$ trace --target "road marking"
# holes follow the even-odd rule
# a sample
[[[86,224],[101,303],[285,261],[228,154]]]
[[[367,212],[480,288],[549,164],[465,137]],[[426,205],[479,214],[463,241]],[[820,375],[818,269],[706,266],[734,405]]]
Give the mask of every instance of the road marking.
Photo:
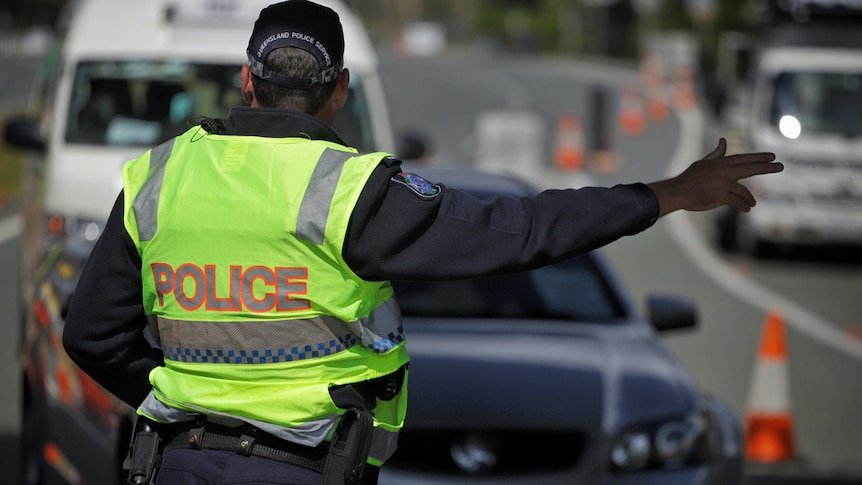
[[[23,224],[22,218],[18,215],[12,216],[0,221],[0,245],[18,236],[21,232]]]
[[[850,339],[833,324],[790,300],[757,284],[740,274],[711,251],[692,221],[690,214],[681,211],[666,216],[669,232],[693,264],[727,291],[756,308],[762,309],[765,313],[776,308],[784,315],[787,325],[819,342],[858,360],[862,361],[862,345]],[[681,173],[691,163],[703,156],[701,142],[705,122],[702,113],[697,109],[677,113],[680,118],[680,141],[668,167],[667,177]]]

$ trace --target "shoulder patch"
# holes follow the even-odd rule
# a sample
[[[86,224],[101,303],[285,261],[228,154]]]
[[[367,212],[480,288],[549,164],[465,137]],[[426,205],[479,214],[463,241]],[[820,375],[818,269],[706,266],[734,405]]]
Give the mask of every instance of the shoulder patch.
[[[434,198],[440,194],[442,190],[440,185],[430,183],[418,175],[401,172],[391,178],[391,181],[405,186],[414,192],[418,197],[425,199],[430,199]]]

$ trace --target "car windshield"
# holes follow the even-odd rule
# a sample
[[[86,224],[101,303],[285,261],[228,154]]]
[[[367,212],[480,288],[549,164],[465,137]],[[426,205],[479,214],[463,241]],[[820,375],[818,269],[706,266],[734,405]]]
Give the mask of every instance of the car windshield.
[[[189,121],[201,116],[224,119],[232,107],[244,104],[240,90],[240,67],[236,65],[196,63],[178,60],[170,61],[127,60],[80,62],[76,69],[65,136],[66,143],[151,147],[187,130]],[[334,126],[348,144],[362,151],[370,151],[373,147],[369,110],[361,88],[361,78],[352,72],[348,104],[338,114]]]
[[[862,72],[782,72],[774,78],[774,92],[770,113],[771,123],[790,139],[808,135],[838,134],[854,138],[862,133],[862,92]]]
[[[465,280],[421,282],[413,281],[393,281],[395,293],[404,316],[421,316],[451,318],[540,319],[588,322],[606,322],[624,317],[623,307],[595,265],[587,255],[527,272]]]

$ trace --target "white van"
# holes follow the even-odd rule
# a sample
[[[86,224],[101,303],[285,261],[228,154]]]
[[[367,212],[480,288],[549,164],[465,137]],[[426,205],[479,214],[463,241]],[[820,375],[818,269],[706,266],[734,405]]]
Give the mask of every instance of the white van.
[[[121,186],[121,166],[147,149],[187,129],[189,120],[199,116],[224,117],[232,106],[243,104],[240,92],[240,67],[247,62],[245,51],[253,25],[261,9],[277,0],[85,0],[76,2],[56,66],[40,130],[30,129],[29,134],[41,133],[41,140],[7,137],[12,144],[44,147],[44,210],[47,215],[58,214],[77,228],[105,220]],[[361,150],[393,151],[393,137],[379,77],[375,52],[361,23],[340,0],[318,0],[338,12],[344,28],[346,65],[351,71],[351,91],[347,106],[339,114],[334,126],[349,144]]]
[[[240,68],[247,61],[245,49],[259,11],[274,0],[85,0],[78,2],[47,85],[34,88],[42,113],[41,124],[23,118],[6,125],[7,142],[39,150],[43,159],[38,165],[41,197],[24,199],[25,207],[40,199],[35,210],[25,209],[30,228],[24,242],[23,273],[35,275],[33,282],[23,284],[26,313],[22,334],[22,418],[19,474],[24,484],[107,485],[126,483],[119,470],[128,445],[134,414],[131,408],[112,396],[74,366],[60,344],[66,308],[85,261],[120,190],[122,164],[165,140],[187,129],[187,121],[198,116],[225,117],[232,106],[243,104],[240,89]],[[335,127],[349,144],[361,150],[393,150],[392,135],[372,47],[358,20],[340,3],[330,0],[317,0],[337,10],[344,28],[346,64],[351,69],[350,102],[337,116]],[[53,243],[36,271],[32,271],[29,252],[43,252],[42,233],[31,226],[44,226],[44,214],[58,237],[43,240]]]

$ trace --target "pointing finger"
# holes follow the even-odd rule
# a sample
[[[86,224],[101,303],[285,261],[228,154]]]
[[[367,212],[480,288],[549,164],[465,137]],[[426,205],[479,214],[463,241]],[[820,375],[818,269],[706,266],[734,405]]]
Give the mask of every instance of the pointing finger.
[[[746,162],[748,163],[734,165],[729,173],[734,179],[738,180],[747,178],[758,175],[781,172],[784,168],[783,164],[776,162]]]
[[[725,157],[730,164],[759,163],[773,163],[776,157],[774,153],[768,152],[760,152],[756,153],[747,153],[730,155]]]

